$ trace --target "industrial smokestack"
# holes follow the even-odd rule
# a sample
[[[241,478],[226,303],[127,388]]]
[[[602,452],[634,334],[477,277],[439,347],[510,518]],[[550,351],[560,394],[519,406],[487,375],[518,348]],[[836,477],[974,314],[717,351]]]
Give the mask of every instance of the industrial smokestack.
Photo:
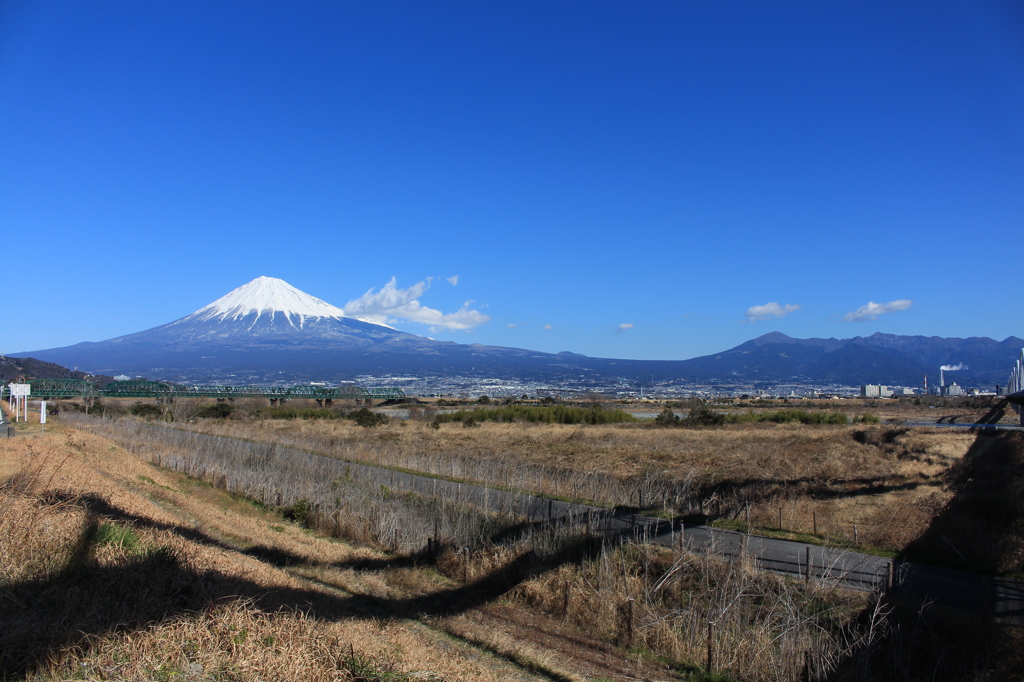
[[[961,363],[953,365],[942,365],[940,368],[940,394],[944,394],[943,388],[945,387],[944,380],[944,371],[959,371],[968,369],[968,367]]]

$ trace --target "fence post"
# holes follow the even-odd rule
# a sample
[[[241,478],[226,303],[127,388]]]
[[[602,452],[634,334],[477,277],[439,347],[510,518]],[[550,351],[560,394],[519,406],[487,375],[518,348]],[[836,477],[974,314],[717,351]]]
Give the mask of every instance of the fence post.
[[[709,620],[707,623],[707,657],[706,670],[708,674],[713,674],[714,662],[713,639],[713,622]]]
[[[633,642],[633,616],[634,598],[630,597],[626,601],[620,608],[621,626],[620,636],[624,646],[631,647]]]
[[[812,511],[813,523],[813,534],[817,536],[818,532],[817,515],[816,511]]]
[[[805,584],[809,583],[810,581],[812,565],[811,564],[811,549],[809,545],[805,549]]]

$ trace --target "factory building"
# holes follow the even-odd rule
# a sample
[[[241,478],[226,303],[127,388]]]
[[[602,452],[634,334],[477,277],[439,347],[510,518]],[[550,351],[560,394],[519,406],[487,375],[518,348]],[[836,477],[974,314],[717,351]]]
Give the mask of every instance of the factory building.
[[[958,397],[966,395],[965,391],[954,381],[951,385],[939,387],[941,388],[941,395],[952,397]]]

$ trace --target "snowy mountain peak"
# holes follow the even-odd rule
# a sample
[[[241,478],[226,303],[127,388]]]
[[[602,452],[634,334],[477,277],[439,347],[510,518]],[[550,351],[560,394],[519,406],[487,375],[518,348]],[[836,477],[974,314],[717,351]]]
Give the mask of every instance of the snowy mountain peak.
[[[261,276],[227,294],[192,314],[186,319],[201,320],[236,320],[255,314],[257,319],[265,314],[273,318],[280,314],[291,325],[301,327],[306,318],[328,318],[341,319],[345,317],[344,312],[338,308],[297,289],[281,279]]]

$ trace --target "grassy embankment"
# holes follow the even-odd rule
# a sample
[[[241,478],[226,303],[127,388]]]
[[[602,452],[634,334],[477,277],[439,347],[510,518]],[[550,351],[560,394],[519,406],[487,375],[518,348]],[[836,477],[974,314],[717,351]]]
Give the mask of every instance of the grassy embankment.
[[[23,436],[1,442],[0,465],[0,679],[119,679],[198,680],[507,679],[527,673],[486,654],[486,648],[464,645],[418,623],[376,607],[399,594],[372,572],[363,575],[361,569],[387,558],[379,552],[313,536],[299,526],[204,483],[148,465],[105,438],[56,426],[47,435]],[[436,575],[412,574],[394,582],[410,590],[443,588],[447,583]],[[520,655],[543,670],[543,660],[526,646],[503,653]]]

